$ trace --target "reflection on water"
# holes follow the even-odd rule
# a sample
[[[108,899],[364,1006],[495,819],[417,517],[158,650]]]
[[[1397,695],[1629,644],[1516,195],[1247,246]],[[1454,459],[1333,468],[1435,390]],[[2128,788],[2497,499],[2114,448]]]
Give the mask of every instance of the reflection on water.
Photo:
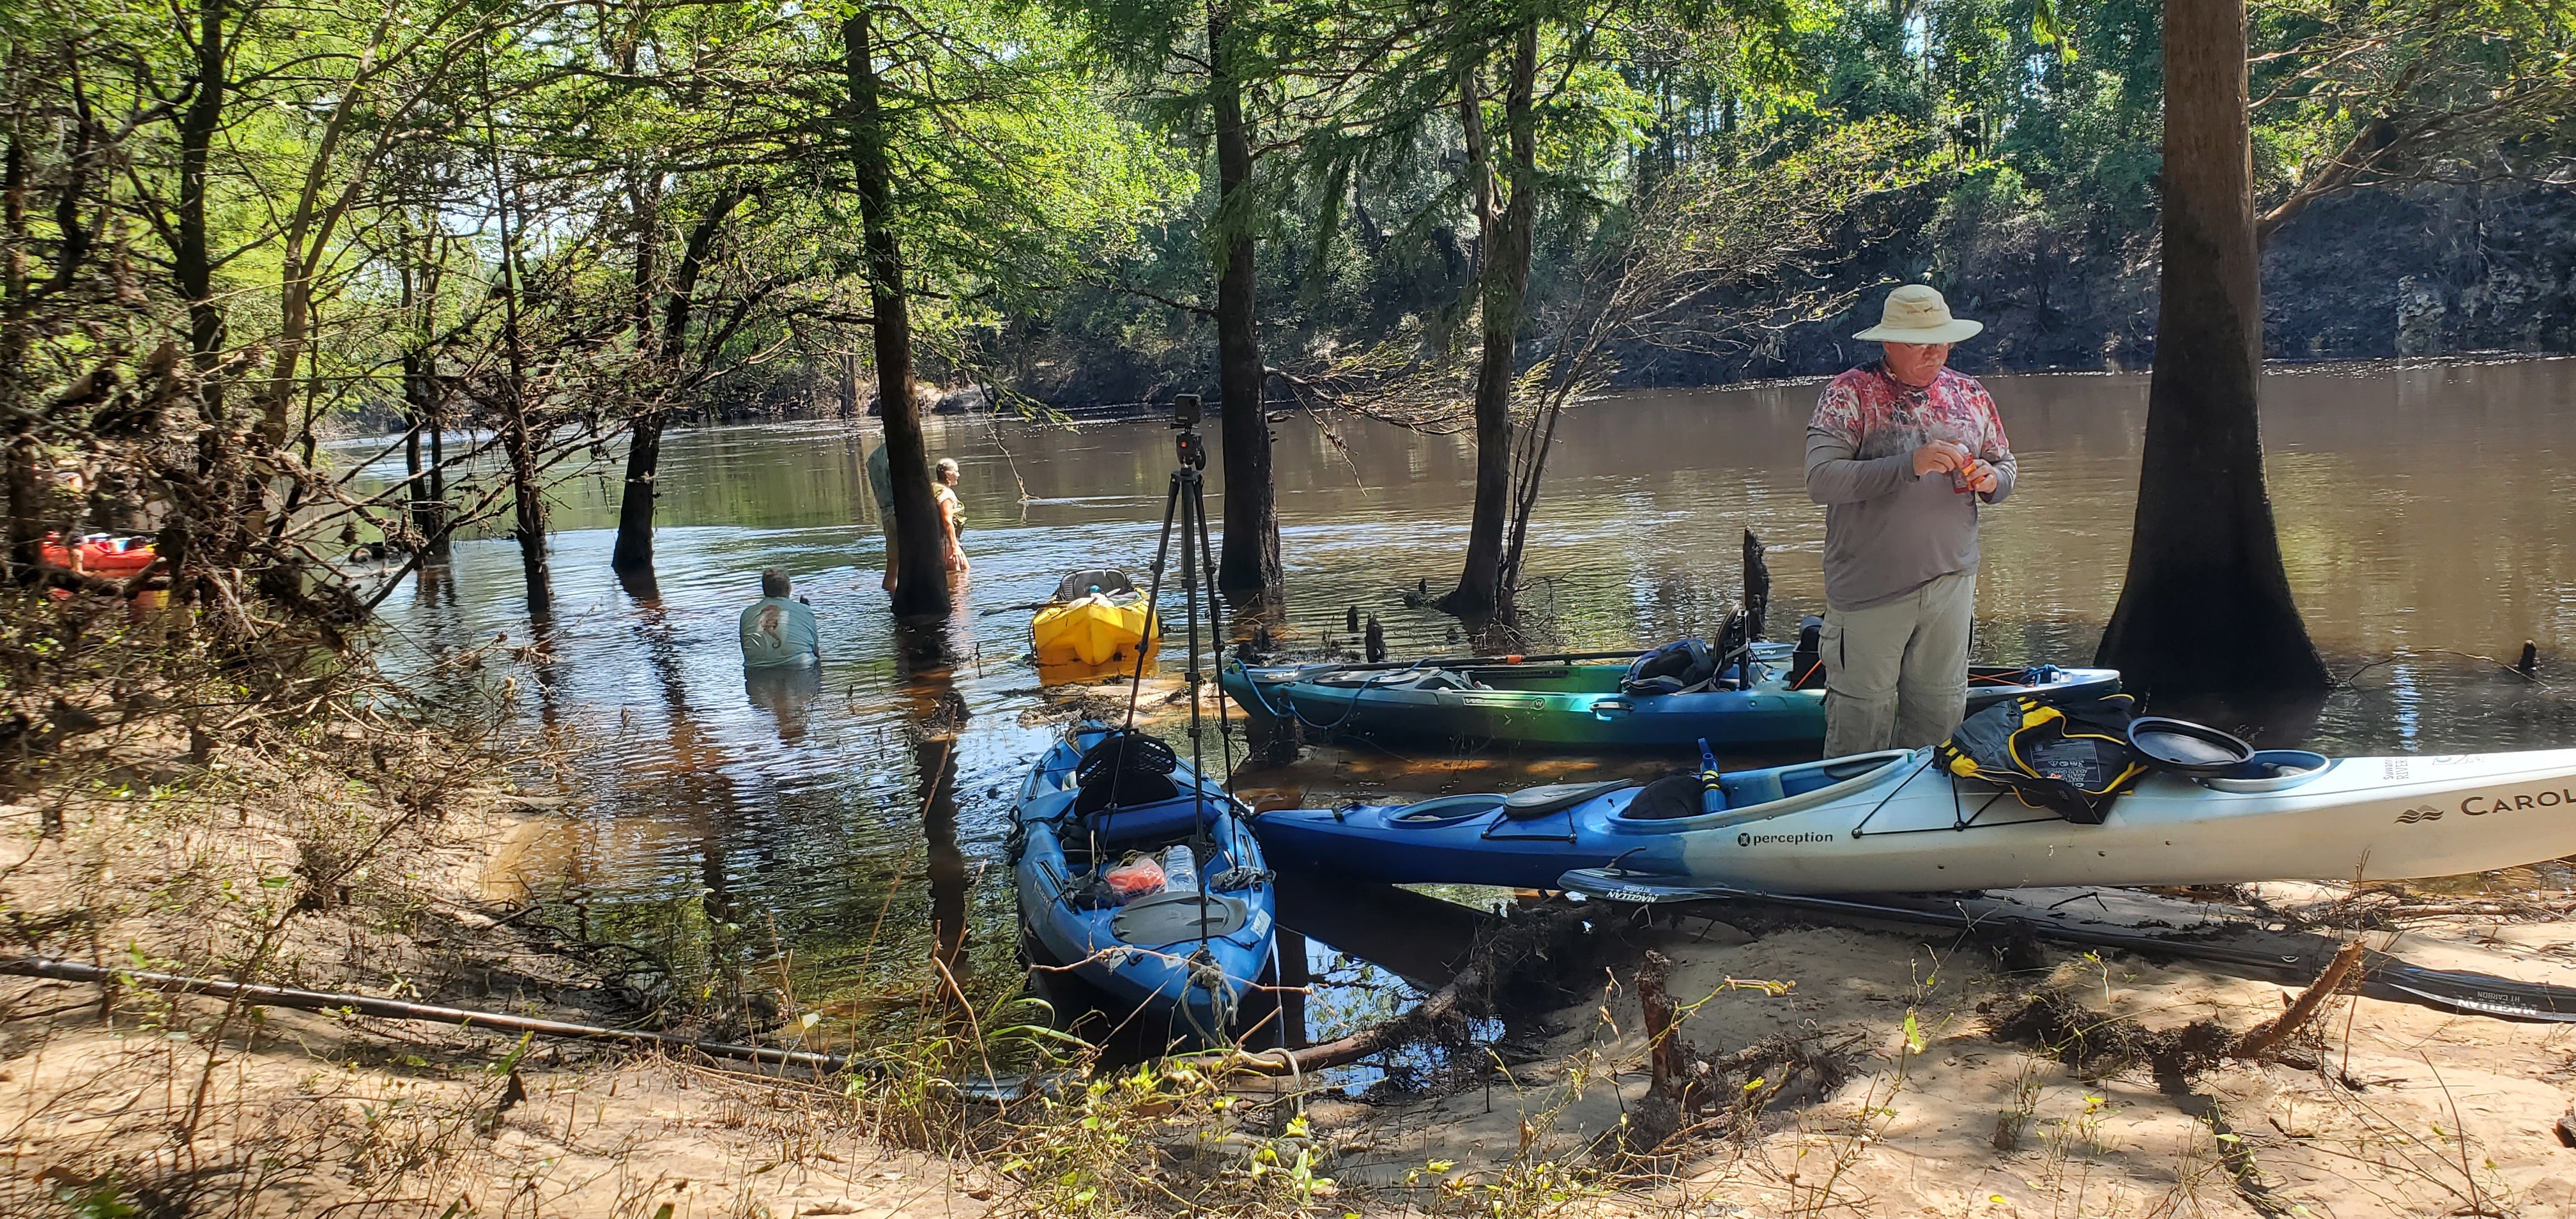
[[[917,797],[926,856],[925,871],[930,893],[931,956],[943,988],[964,1001],[963,979],[973,974],[961,951],[969,934],[966,911],[968,883],[966,861],[958,841],[958,738],[972,714],[954,679],[958,656],[948,623],[899,626],[897,636],[898,674],[908,699]]]
[[[977,611],[1043,599],[1066,570],[1105,563],[1142,571],[1153,550],[1169,475],[1170,433],[1153,420],[1062,430],[954,420],[933,426],[934,454],[959,458],[974,571],[956,616],[924,632],[898,633],[877,587],[883,544],[859,464],[874,435],[831,423],[675,432],[666,443],[654,579],[623,588],[608,572],[615,490],[612,470],[565,484],[554,518],[555,627],[540,651],[513,652],[529,641],[516,554],[506,537],[459,541],[452,561],[386,601],[385,662],[454,699],[496,699],[562,766],[580,810],[517,865],[576,909],[588,934],[625,941],[684,975],[766,991],[784,971],[800,994],[856,1012],[888,997],[928,993],[934,949],[973,994],[1003,994],[1019,981],[1004,857],[1008,798],[1049,737],[1047,684],[1116,676],[1039,674],[1025,662],[1027,613]],[[2548,679],[2576,635],[2576,361],[2478,366],[2328,368],[2267,379],[2266,432],[2275,505],[2300,605],[2336,673],[2355,677],[2318,710],[2309,743],[2328,752],[2485,750],[2576,743],[2576,700],[2491,663],[2536,640]],[[1553,643],[1592,648],[1707,632],[1739,586],[1739,535],[1751,527],[1769,543],[1776,625],[1820,608],[1822,512],[1806,500],[1798,469],[1813,384],[1634,396],[1586,405],[1565,430],[1530,542],[1528,605]],[[2132,375],[1993,378],[2024,473],[2016,498],[1986,516],[1978,649],[1993,660],[2088,658],[2124,566],[2146,383]],[[1454,646],[1452,621],[1403,603],[1415,583],[1454,580],[1474,466],[1469,442],[1339,421],[1339,445],[1299,418],[1275,425],[1290,646],[1352,645],[1346,611],[1379,618],[1397,655]],[[1364,748],[1242,777],[1264,804],[1550,781],[1600,765],[1582,758],[1428,758]],[[816,609],[825,660],[817,674],[745,680],[734,623],[767,566],[785,568]],[[1302,1013],[1317,1037],[1357,995],[1417,993],[1425,975],[1384,932],[1429,925],[1430,911],[1386,909],[1345,928],[1310,925],[1309,967],[1328,973],[1356,937],[1379,932],[1373,974]]]

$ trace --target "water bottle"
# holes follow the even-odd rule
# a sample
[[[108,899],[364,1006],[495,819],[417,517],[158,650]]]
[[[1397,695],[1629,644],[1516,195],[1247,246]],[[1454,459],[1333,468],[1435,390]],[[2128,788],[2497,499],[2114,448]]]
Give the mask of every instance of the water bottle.
[[[1699,777],[1703,787],[1702,813],[1721,811],[1728,806],[1722,787],[1722,774],[1715,756],[1706,739],[1702,738],[1698,742],[1701,758]]]
[[[1161,858],[1166,892],[1194,893],[1198,891],[1199,885],[1193,849],[1185,843],[1166,848]]]

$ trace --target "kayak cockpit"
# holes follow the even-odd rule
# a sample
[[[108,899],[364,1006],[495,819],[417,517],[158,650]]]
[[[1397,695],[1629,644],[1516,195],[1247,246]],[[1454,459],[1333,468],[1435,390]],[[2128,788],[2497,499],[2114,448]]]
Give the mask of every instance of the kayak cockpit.
[[[1638,787],[1637,783],[1615,780],[1602,782],[1546,785],[1506,794],[1484,793],[1443,797],[1406,806],[1386,818],[1390,826],[1415,829],[1443,827],[1501,812],[1498,823],[1535,820],[1562,814],[1598,798]]]
[[[1041,868],[1053,900],[1073,912],[1114,911],[1109,930],[1123,943],[1161,945],[1230,935],[1245,926],[1252,909],[1244,898],[1224,895],[1261,889],[1269,877],[1240,817],[1248,812],[1205,778],[1187,770],[1174,773],[1149,760],[1169,753],[1158,741],[1106,734],[1078,738],[1088,745],[1074,766],[1038,768],[1023,791],[1022,832],[1047,856]],[[1187,850],[1188,878],[1164,887],[1161,867],[1145,891],[1122,891],[1109,883],[1112,869],[1142,859],[1177,863],[1176,850]],[[1187,908],[1166,899],[1188,895]],[[1117,755],[1132,745],[1128,759]]]
[[[1882,772],[1913,756],[1911,751],[1884,751],[1821,761],[1722,774],[1719,781],[1727,809],[1742,810],[1817,792]]]
[[[1388,819],[1389,825],[1414,829],[1443,827],[1490,815],[1501,808],[1504,797],[1498,794],[1470,794],[1443,797],[1410,805]]]
[[[1889,750],[1818,761],[1720,774],[1716,791],[1703,791],[1696,815],[1672,815],[1667,805],[1638,808],[1647,801],[1635,802],[1616,810],[1615,821],[1634,827],[1654,827],[1657,831],[1701,828],[1764,819],[1843,798],[1858,791],[1901,780],[1923,770],[1929,760],[1924,750]]]
[[[1486,838],[1508,836],[1514,822],[1539,822],[1571,814],[1596,824],[1660,832],[1767,818],[1836,799],[1919,772],[1925,759],[1923,751],[1891,750],[1822,761],[1724,773],[1715,792],[1699,791],[1697,813],[1671,811],[1671,805],[1643,798],[1647,788],[1629,781],[1547,785],[1509,793],[1464,794],[1437,798],[1381,812],[1382,824],[1390,830],[1438,830],[1487,820]],[[1334,810],[1337,821],[1367,806],[1353,804]],[[1678,775],[1665,783],[1696,783]]]

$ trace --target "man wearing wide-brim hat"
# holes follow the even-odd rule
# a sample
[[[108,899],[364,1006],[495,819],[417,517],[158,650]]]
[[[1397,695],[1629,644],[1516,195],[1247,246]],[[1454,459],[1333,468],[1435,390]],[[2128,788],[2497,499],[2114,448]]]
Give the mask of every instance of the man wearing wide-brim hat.
[[[1883,358],[1839,375],[1824,390],[1807,431],[1805,473],[1811,499],[1828,506],[1824,568],[1827,603],[1821,657],[1827,673],[1827,757],[1937,744],[1960,722],[1964,709],[1978,555],[1979,506],[2002,502],[2014,488],[2016,465],[1993,400],[1980,383],[1945,367],[1951,345],[1979,334],[1982,323],[1953,317],[1939,291],[1910,283],[1888,294],[1879,323],[1853,337],[1883,344]]]

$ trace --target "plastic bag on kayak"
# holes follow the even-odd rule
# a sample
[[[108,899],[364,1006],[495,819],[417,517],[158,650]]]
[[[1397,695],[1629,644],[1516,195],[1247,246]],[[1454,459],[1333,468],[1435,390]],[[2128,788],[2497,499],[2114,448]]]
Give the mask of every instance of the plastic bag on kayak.
[[[1165,872],[1153,855],[1132,852],[1124,862],[1104,870],[1101,876],[1102,883],[1119,905],[1161,890],[1167,885]]]
[[[2145,760],[2126,742],[2126,727],[2136,708],[2132,696],[2117,694],[2061,704],[2023,697],[1994,704],[1968,717],[1936,750],[1936,761],[1951,774],[2004,786],[2030,807],[2045,808],[2079,824],[2101,824],[2114,800],[2146,773]]]

